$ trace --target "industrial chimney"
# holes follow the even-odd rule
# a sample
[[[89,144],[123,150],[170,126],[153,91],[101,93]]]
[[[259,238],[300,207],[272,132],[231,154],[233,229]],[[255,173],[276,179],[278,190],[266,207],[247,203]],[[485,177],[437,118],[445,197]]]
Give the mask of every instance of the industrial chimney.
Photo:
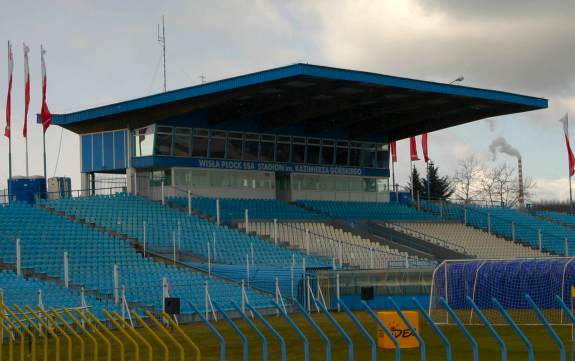
[[[518,203],[519,208],[524,208],[525,206],[524,191],[523,177],[522,166],[522,161],[521,157],[518,157],[518,180],[519,184],[518,193]]]

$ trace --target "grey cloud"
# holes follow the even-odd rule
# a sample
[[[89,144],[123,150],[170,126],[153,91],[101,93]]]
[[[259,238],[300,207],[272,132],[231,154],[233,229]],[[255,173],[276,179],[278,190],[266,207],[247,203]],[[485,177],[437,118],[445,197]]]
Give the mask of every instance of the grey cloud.
[[[425,10],[434,12],[435,11],[445,13],[455,17],[481,19],[485,21],[495,18],[504,18],[508,20],[513,19],[514,21],[522,17],[528,18],[545,17],[552,17],[559,18],[575,14],[575,2],[568,0],[507,0],[503,1],[499,0],[417,0],[418,4]]]

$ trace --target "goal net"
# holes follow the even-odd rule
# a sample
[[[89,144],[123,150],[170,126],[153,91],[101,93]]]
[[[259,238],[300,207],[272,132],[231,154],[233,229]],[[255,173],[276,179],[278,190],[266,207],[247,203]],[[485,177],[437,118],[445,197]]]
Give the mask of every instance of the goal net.
[[[550,323],[557,325],[571,325],[555,296],[559,296],[569,308],[573,310],[573,301],[571,289],[575,282],[575,258],[534,258],[530,259],[496,260],[468,260],[446,261],[440,264],[434,271],[430,295],[429,314],[437,322],[441,324],[454,323],[442,303],[442,299],[453,309],[462,322],[469,324],[481,324],[482,322],[478,314],[472,307],[467,298],[469,297],[491,323],[497,325],[506,324],[501,312],[497,309],[493,300],[496,299],[505,309],[517,324],[529,325],[542,324],[525,297],[528,294]]]

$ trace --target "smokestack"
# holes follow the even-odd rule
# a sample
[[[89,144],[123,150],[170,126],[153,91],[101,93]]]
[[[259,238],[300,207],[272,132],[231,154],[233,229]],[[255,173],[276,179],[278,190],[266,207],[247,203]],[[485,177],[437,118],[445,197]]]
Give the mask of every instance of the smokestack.
[[[518,180],[519,184],[518,193],[518,199],[520,209],[525,207],[524,193],[523,174],[522,165],[522,161],[521,157],[518,157]]]

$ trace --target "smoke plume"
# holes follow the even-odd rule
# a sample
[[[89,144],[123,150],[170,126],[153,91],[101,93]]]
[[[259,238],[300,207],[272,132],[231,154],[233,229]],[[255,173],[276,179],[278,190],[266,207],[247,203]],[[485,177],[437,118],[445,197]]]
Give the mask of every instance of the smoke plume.
[[[492,154],[492,160],[495,160],[498,152],[500,153],[504,153],[511,156],[518,158],[516,159],[521,159],[521,156],[518,150],[509,144],[506,139],[502,137],[497,137],[499,138],[494,139],[490,145],[489,149]]]

